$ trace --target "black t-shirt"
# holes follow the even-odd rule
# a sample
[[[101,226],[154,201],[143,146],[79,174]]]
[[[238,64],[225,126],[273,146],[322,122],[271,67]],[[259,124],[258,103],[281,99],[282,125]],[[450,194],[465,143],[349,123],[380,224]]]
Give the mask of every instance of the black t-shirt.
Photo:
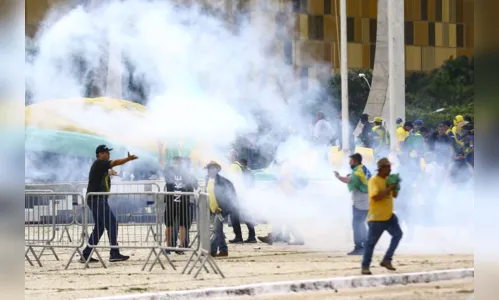
[[[180,168],[170,167],[165,170],[165,178],[167,190],[169,192],[175,191],[184,192],[193,192],[197,187],[197,180],[195,176],[188,171]]]
[[[97,159],[92,165],[90,169],[89,175],[89,179],[87,188],[87,192],[110,192],[111,187],[111,183],[109,173],[109,169],[111,169],[111,161],[106,161]]]

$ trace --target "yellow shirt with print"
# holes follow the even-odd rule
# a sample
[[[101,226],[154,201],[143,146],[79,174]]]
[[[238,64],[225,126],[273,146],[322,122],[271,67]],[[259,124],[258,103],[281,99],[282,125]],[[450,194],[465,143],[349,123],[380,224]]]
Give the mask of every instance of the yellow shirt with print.
[[[396,131],[397,140],[396,151],[400,152],[402,150],[400,146],[400,144],[404,142],[407,137],[409,136],[409,132],[405,131],[403,127],[398,127]]]
[[[207,186],[207,191],[209,199],[209,203],[210,211],[213,213],[217,212],[216,211],[219,207],[215,194],[215,183],[214,179],[208,179]]]
[[[385,179],[377,175],[371,178],[368,183],[369,208],[367,221],[385,221],[389,220],[392,216],[393,212],[393,193],[391,193],[383,199],[376,201],[372,198],[376,195],[387,188],[386,179]]]

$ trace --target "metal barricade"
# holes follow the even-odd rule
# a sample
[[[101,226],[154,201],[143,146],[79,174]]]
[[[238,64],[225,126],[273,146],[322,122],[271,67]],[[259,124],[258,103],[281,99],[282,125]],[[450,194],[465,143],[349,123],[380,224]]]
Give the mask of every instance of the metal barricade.
[[[210,217],[208,201],[208,195],[204,193],[182,192],[164,192],[157,194],[156,202],[158,215],[164,217],[165,234],[164,243],[158,245],[160,249],[150,267],[150,271],[157,262],[161,263],[160,256],[164,256],[170,263],[168,256],[173,250],[178,254],[183,254],[186,252],[192,252],[183,269],[181,274],[185,274],[191,262],[195,262],[188,271],[189,275],[199,262],[200,264],[199,268],[194,277],[195,279],[202,269],[209,273],[208,269],[205,265],[207,262],[215,274],[224,276],[217,264],[210,255]],[[197,225],[198,230],[193,232],[194,236],[193,243],[189,243],[190,227],[195,221]],[[162,228],[162,224],[158,218],[158,229]],[[174,233],[178,230],[178,239]],[[178,228],[174,227],[177,223]],[[179,246],[177,248],[177,241]]]
[[[49,190],[56,193],[70,193],[74,192],[74,183],[62,182],[56,182],[52,183],[25,183],[25,191],[34,192],[38,191]],[[75,223],[75,219],[76,207],[73,207],[69,204],[66,211],[59,210],[58,213],[60,219],[65,218],[68,220],[72,220],[73,225]]]
[[[156,224],[153,220],[152,210],[154,206],[154,201],[152,200],[148,201],[145,197],[146,206],[144,206],[136,199],[129,203],[126,198],[125,198],[120,201],[120,205],[126,207],[126,209],[122,209],[115,215],[118,220],[118,222],[122,224],[121,226],[128,226],[129,223],[140,223],[145,226],[147,226],[147,232],[145,236],[146,243],[150,239],[156,240],[157,236],[156,228]],[[134,193],[138,195],[142,193],[152,193],[161,191],[159,184],[155,182],[145,181],[119,181],[121,182],[112,183],[111,188],[111,193]],[[74,191],[86,194],[87,183],[81,183],[74,186]],[[92,222],[93,221],[89,210],[87,217]],[[77,219],[75,223],[82,224],[82,219]]]
[[[58,192],[67,193],[73,192],[73,183],[53,182],[55,183],[25,183],[25,189],[26,191],[43,190],[50,190],[54,192]]]
[[[147,259],[142,268],[143,271],[148,263],[151,256],[155,254],[161,242],[161,235],[154,234],[159,231],[158,224],[160,219],[155,202],[157,192],[122,192],[120,193],[88,193],[86,197],[86,205],[89,209],[89,213],[85,214],[82,223],[89,234],[88,246],[91,250],[84,267],[87,268],[90,258],[95,252],[103,267],[107,268],[99,253],[98,249],[106,248],[115,253],[119,253],[119,249],[125,248],[134,249],[146,249],[150,251]],[[149,239],[145,238],[153,231],[154,239]],[[105,229],[108,232],[107,236],[101,239]],[[175,269],[172,262],[169,260],[170,265]],[[166,268],[161,262],[162,269]]]
[[[85,240],[85,233],[81,226],[75,226],[72,219],[66,218],[66,214],[60,212],[66,212],[83,203],[83,198],[81,194],[68,192],[53,192],[48,190],[36,191],[25,191],[25,257],[29,264],[33,265],[27,253],[31,253],[39,266],[42,266],[40,259],[46,249],[50,250],[55,259],[60,260],[54,248],[61,248],[74,249],[65,268],[66,270],[71,263],[74,256],[84,244]],[[37,255],[33,248],[42,248],[42,251]]]

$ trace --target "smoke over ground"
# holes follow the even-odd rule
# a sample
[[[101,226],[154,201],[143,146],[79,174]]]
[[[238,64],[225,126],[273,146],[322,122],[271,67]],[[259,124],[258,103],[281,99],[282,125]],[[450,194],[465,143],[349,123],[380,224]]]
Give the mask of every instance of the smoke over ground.
[[[275,50],[275,35],[269,32],[275,22],[268,14],[252,11],[250,19],[242,19],[237,30],[229,29],[224,21],[196,6],[178,6],[166,1],[125,1],[102,4],[94,9],[80,7],[70,10],[52,12],[35,41],[39,53],[27,66],[33,101],[38,102],[58,98],[82,97],[85,93],[87,79],[93,79],[100,91],[106,92],[107,56],[111,57],[120,68],[124,78],[131,76],[145,87],[149,110],[146,117],[131,117],[118,111],[90,110],[73,103],[59,106],[59,112],[85,128],[98,130],[106,136],[125,136],[139,141],[171,139],[192,140],[209,147],[205,151],[212,153],[214,159],[223,159],[237,135],[257,132],[258,122],[254,113],[264,113],[270,116],[268,121],[271,129],[280,132],[293,128],[294,132],[310,135],[312,123],[306,107],[317,98],[322,97],[318,82],[309,82],[309,90],[303,93],[300,80],[294,76],[294,71]],[[301,134],[286,139],[277,150],[277,160],[289,162],[305,175],[326,180],[319,184],[310,184],[307,189],[290,195],[274,188],[240,191],[241,200],[255,218],[278,224],[291,224],[303,233],[308,246],[328,249],[349,248],[351,244],[350,214],[351,208],[350,196],[345,185],[335,180],[331,169],[322,162],[322,149],[315,149]],[[291,35],[293,24],[284,22],[280,31]],[[67,170],[56,173],[66,175],[58,177],[57,181],[67,181],[68,175]],[[80,168],[74,167],[74,172],[86,172],[88,165],[83,163]],[[121,52],[109,52],[109,42]],[[133,94],[124,84],[124,95]],[[311,157],[311,150],[317,150],[316,157]],[[409,250],[419,251],[428,247],[413,248]],[[440,245],[433,251],[442,251]],[[115,59],[121,53],[122,59]],[[442,236],[448,233],[436,232]]]

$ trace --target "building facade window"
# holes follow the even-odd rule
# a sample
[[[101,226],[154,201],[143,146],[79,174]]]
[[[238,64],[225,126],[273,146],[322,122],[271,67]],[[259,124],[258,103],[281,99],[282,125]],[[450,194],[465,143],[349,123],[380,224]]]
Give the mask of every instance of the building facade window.
[[[354,42],[355,38],[355,19],[352,17],[347,17],[347,41],[350,42]]]
[[[406,21],[405,24],[405,45],[413,45],[414,43],[414,23],[410,21]]]

